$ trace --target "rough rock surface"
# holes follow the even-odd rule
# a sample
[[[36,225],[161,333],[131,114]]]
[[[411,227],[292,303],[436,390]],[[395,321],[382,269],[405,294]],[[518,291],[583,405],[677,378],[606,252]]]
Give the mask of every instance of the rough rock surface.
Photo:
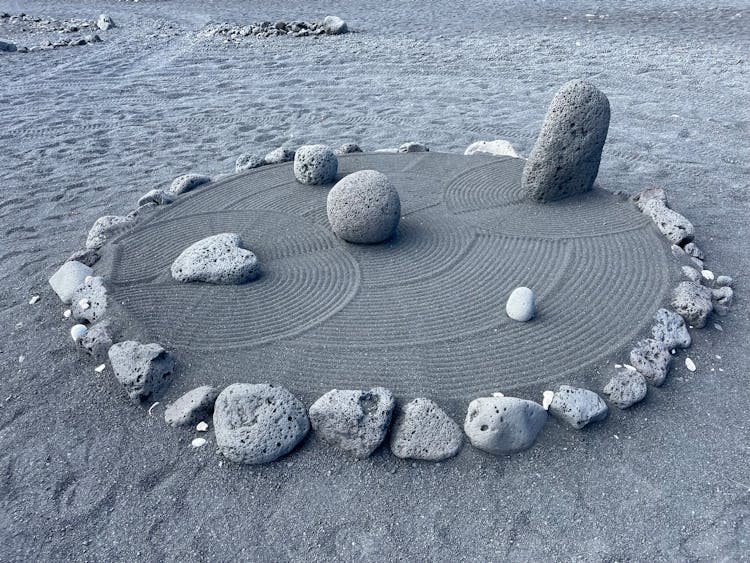
[[[425,145],[421,143],[415,142],[406,142],[399,146],[398,152],[403,153],[428,152],[429,152],[429,148]]]
[[[338,156],[347,154],[358,153],[362,152],[362,151],[358,144],[354,143],[345,143],[339,147],[334,150],[334,154]]]
[[[296,152],[295,150],[288,147],[281,146],[271,151],[265,155],[264,160],[266,164],[277,164],[286,162],[294,160]]]
[[[167,191],[172,195],[177,196],[190,191],[200,186],[211,182],[211,177],[204,175],[191,173],[182,175],[175,178]]]
[[[668,206],[668,201],[666,193],[664,189],[659,187],[650,187],[643,190],[630,198],[630,199],[642,213],[647,213],[647,205],[658,205],[650,202],[654,201],[663,206]],[[687,253],[680,246],[673,245],[672,249],[675,254],[675,257],[683,256]]]
[[[202,421],[208,420],[211,416],[214,408],[214,404],[219,394],[219,390],[211,386],[206,385],[193,389],[189,391],[167,406],[164,414],[165,422],[169,425],[174,427],[194,425]]]
[[[455,456],[461,448],[463,437],[459,425],[436,404],[432,400],[424,398],[417,398],[405,405],[394,422],[391,434],[390,448],[393,454],[400,458],[404,458],[437,461]]]
[[[115,27],[115,23],[109,15],[105,14],[100,14],[97,20],[97,26],[100,30],[104,31],[108,30],[113,27]]]
[[[684,249],[687,254],[692,257],[696,258],[700,260],[704,260],[705,256],[704,252],[693,242],[688,242],[690,243],[685,244]]]
[[[367,244],[375,244],[388,239],[395,233],[401,216],[400,197],[395,187],[384,174],[373,170],[361,170],[348,175],[334,185],[327,197],[327,213],[330,225],[337,236],[352,243]]]
[[[174,200],[174,196],[161,189],[153,189],[148,192],[139,198],[137,205],[140,207],[152,203],[159,205],[166,205],[172,203]]]
[[[326,34],[333,35],[337,35],[349,32],[347,23],[341,18],[337,16],[332,16],[330,15],[325,17],[323,21],[323,28]]]
[[[700,282],[701,278],[700,272],[696,269],[690,266],[682,266],[681,269],[682,273],[688,280],[696,282]]]
[[[77,261],[67,261],[51,276],[48,282],[63,303],[70,303],[76,289],[84,283],[86,277],[92,275],[93,271],[89,266]]]
[[[666,379],[672,359],[669,349],[662,341],[650,338],[639,341],[631,351],[629,357],[630,364],[651,383],[656,386],[661,386]]]
[[[602,391],[609,396],[609,400],[620,409],[625,409],[644,399],[647,393],[647,385],[646,380],[642,374],[633,369],[625,367],[616,368],[614,374]]]
[[[512,319],[517,321],[524,322],[531,320],[534,316],[535,312],[535,296],[532,289],[525,287],[518,287],[512,291],[506,303],[506,314]]]
[[[721,275],[716,278],[716,286],[723,287],[723,286],[727,286],[731,287],[733,284],[733,278],[730,276],[725,275]]]
[[[683,317],[686,323],[696,328],[703,328],[706,324],[708,317],[713,309],[712,296],[711,289],[705,287],[696,282],[686,281],[679,284],[673,291],[671,305],[674,310]]]
[[[251,153],[245,153],[238,157],[235,163],[235,172],[240,172],[256,168],[267,164],[263,156]]]
[[[565,84],[555,96],[549,108],[537,140],[525,165],[522,176],[522,187],[528,198],[537,201],[550,201],[585,192],[591,188],[597,175],[610,120],[610,106],[607,97],[593,85],[581,80],[574,80]]]
[[[379,387],[368,391],[356,390],[331,390],[319,398],[309,409],[310,421],[314,430],[325,442],[350,454],[359,459],[364,459],[371,455],[383,441],[387,433],[395,403],[394,397],[389,390]]]
[[[171,378],[174,365],[174,360],[171,354],[158,344],[141,344],[135,341],[125,341],[114,344],[110,348],[108,354],[115,376],[122,385],[133,402],[142,402],[157,395],[168,383]]]
[[[102,321],[89,328],[85,334],[79,339],[78,344],[84,351],[98,360],[102,360],[106,359],[109,348],[113,345],[113,337],[111,325],[109,321]]]
[[[216,439],[219,449],[224,456],[234,462],[252,464],[268,463],[290,452],[305,436],[309,430],[310,424],[304,404],[284,388],[265,384],[236,383],[229,386],[220,393],[215,403],[213,419]]]
[[[539,403],[517,398],[492,396],[475,399],[469,405],[464,425],[465,432],[474,447],[496,455],[510,454],[530,448],[547,420],[547,413]]]
[[[654,198],[649,201],[644,207],[644,213],[650,216],[657,227],[667,240],[676,245],[682,245],[693,240],[695,232],[694,227],[690,221],[682,215],[671,209],[659,200]],[[695,257],[691,257],[695,260],[701,260]]]
[[[732,304],[734,292],[732,288],[728,286],[721,286],[712,290],[712,300],[713,310],[720,316],[725,316],[728,314]]]
[[[686,348],[690,347],[692,340],[684,320],[680,315],[661,307],[654,315],[655,324],[651,328],[652,335],[654,339],[660,341],[669,349],[676,348]]]
[[[99,261],[100,257],[99,253],[93,249],[85,249],[85,248],[77,251],[72,254],[68,259],[68,261],[76,261],[81,263],[89,267],[93,266]]]
[[[107,291],[102,278],[97,276],[90,278],[77,288],[74,292],[71,301],[71,305],[72,317],[76,320],[90,323],[94,323],[100,320],[105,316],[107,308]]]
[[[181,282],[204,282],[216,284],[239,284],[254,280],[260,275],[260,265],[254,253],[241,247],[242,242],[240,236],[235,233],[222,233],[205,238],[196,242],[183,251],[171,265],[171,274],[174,279]]]
[[[564,421],[576,429],[580,429],[593,422],[601,421],[608,416],[608,407],[602,398],[596,393],[587,389],[577,388],[565,385],[561,385],[558,391],[554,396],[548,410],[550,414]]]
[[[0,52],[15,52],[17,51],[17,47],[15,43],[0,40]]]
[[[88,249],[98,250],[102,247],[110,236],[123,232],[133,225],[134,219],[129,217],[121,216],[114,216],[110,215],[101,217],[94,223],[88,234],[85,246]]]
[[[338,161],[336,156],[331,148],[325,145],[302,145],[296,152],[294,158],[294,173],[296,180],[304,184],[317,185],[328,183],[334,181],[338,168]]]
[[[464,153],[465,155],[482,154],[489,154],[497,156],[509,156],[515,158],[521,158],[511,143],[505,140],[497,139],[499,140],[487,141],[477,141],[468,146]]]

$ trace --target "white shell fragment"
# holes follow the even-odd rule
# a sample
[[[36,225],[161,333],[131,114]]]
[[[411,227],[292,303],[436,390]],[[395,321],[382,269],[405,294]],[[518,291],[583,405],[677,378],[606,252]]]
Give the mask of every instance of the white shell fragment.
[[[207,443],[206,439],[202,438],[196,438],[192,440],[191,444],[193,448],[199,448],[203,446]]]
[[[205,432],[207,431],[209,427],[207,423],[202,421],[197,424],[196,429],[197,431],[201,432]]]
[[[153,409],[158,405],[161,403],[158,401],[156,402],[154,402],[148,410],[148,415],[151,416],[152,414]]]
[[[33,295],[29,301],[30,306],[31,305],[33,305],[38,302],[41,298],[39,295]]]
[[[496,397],[504,397],[504,394],[500,392],[495,392],[491,394],[493,395],[491,396]]]
[[[711,281],[715,279],[714,273],[712,271],[708,270],[702,270],[701,273],[704,279]]]
[[[692,372],[696,371],[696,366],[695,364],[691,358],[687,357],[685,360],[685,364],[688,370]]]
[[[548,410],[551,403],[552,403],[555,394],[554,391],[549,390],[545,390],[543,393],[543,398],[542,405],[545,410]]]
[[[89,275],[84,278],[84,283],[88,283],[92,281],[94,278],[93,276]]]
[[[106,364],[100,364],[93,370],[98,373],[102,373],[106,367]]]
[[[74,341],[78,342],[88,330],[86,326],[82,324],[77,324],[72,326],[70,330],[70,334]]]
[[[83,310],[85,310],[89,309],[91,305],[88,299],[82,298],[78,303],[79,307]]]
[[[70,318],[72,315],[72,311],[69,309],[68,309],[63,312],[63,316],[66,318]]]

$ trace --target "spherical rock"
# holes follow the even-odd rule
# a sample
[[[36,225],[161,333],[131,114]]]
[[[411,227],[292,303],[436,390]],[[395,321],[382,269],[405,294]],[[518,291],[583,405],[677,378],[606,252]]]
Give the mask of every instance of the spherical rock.
[[[602,397],[590,390],[562,385],[554,396],[549,407],[549,413],[577,429],[581,429],[590,423],[600,421],[606,418],[608,414],[608,408]]]
[[[686,348],[690,347],[692,340],[684,320],[680,315],[666,309],[662,308],[655,313],[654,318],[655,324],[652,326],[651,331],[654,339],[663,343],[665,347],[670,349],[675,348]]]
[[[254,280],[260,275],[260,264],[254,253],[241,247],[241,237],[235,233],[223,233],[205,238],[193,244],[182,252],[173,263],[171,267],[171,274],[174,279],[181,282],[203,282],[217,284],[239,284]]]
[[[506,312],[509,317],[517,321],[526,322],[533,318],[535,313],[535,296],[533,290],[526,287],[517,287],[510,295],[506,304]]]
[[[510,454],[524,450],[532,446],[547,419],[547,411],[537,403],[519,398],[494,396],[475,399],[469,405],[464,425],[464,430],[473,446],[490,453],[497,455]]]
[[[303,184],[318,185],[334,182],[338,168],[338,160],[332,149],[325,145],[303,145],[296,152],[294,158],[294,174],[297,180]]]
[[[610,120],[610,105],[606,96],[593,85],[581,80],[574,80],[565,84],[553,99],[544,120],[540,133],[523,170],[522,185],[527,197],[536,201],[550,201],[582,193],[591,188],[597,175]]]
[[[706,325],[708,317],[713,310],[712,295],[711,289],[705,287],[698,283],[690,281],[686,281],[679,284],[673,291],[671,305],[674,310],[683,317],[688,324],[696,328],[702,328]]]
[[[219,394],[219,390],[211,386],[206,385],[193,389],[189,391],[167,406],[164,414],[165,422],[169,425],[174,427],[194,425],[211,417],[214,408],[214,404]]]
[[[200,186],[211,182],[211,177],[204,175],[191,173],[182,175],[174,179],[168,191],[171,195],[177,196],[192,190]]]
[[[76,320],[90,323],[94,323],[100,320],[105,316],[107,307],[107,291],[102,278],[97,276],[90,278],[77,288],[74,292],[71,301],[71,305],[72,317]]]
[[[603,390],[604,394],[608,395],[611,402],[621,409],[625,409],[644,399],[647,393],[647,385],[645,377],[633,368],[625,367],[616,368],[614,374]]]
[[[256,168],[262,166],[266,163],[265,159],[259,155],[250,153],[245,153],[238,157],[235,163],[235,172],[240,172]]]
[[[109,359],[116,377],[130,397],[135,402],[142,402],[154,397],[167,385],[171,378],[174,367],[174,360],[171,354],[158,344],[153,343],[145,345],[135,341],[124,341],[112,345],[108,353]]]
[[[93,270],[89,266],[77,261],[66,261],[51,277],[48,282],[63,303],[70,303],[74,295],[75,290],[82,285],[87,277],[93,274]]]
[[[463,437],[459,425],[451,418],[432,400],[424,398],[417,398],[405,405],[393,425],[390,445],[392,453],[398,457],[431,461],[439,461],[455,456],[461,448]]]
[[[253,384],[237,383],[229,386],[220,393],[215,404],[213,417],[216,442],[222,454],[235,463],[257,464],[270,462],[290,452],[305,436],[309,430],[310,424],[304,405],[286,389],[265,384]]]
[[[468,146],[464,153],[465,155],[484,154],[490,154],[496,156],[509,156],[515,158],[521,158],[510,142],[498,139],[493,141],[478,141]]]
[[[400,219],[401,210],[399,194],[396,189],[384,174],[373,170],[363,170],[348,175],[334,185],[327,197],[327,213],[330,225],[337,236],[349,242],[363,244],[376,244],[388,239],[395,233]]]

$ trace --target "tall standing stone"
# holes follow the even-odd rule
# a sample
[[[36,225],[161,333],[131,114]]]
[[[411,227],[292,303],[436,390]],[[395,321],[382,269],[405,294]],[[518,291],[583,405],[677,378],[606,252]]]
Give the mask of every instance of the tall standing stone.
[[[552,201],[590,190],[597,175],[610,120],[610,106],[607,97],[593,85],[581,80],[573,80],[565,84],[555,96],[547,112],[541,131],[523,170],[522,185],[527,198],[538,201]]]

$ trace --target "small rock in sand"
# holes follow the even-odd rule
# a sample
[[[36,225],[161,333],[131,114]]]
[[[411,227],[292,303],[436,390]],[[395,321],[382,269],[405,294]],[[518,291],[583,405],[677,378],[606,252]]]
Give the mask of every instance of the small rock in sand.
[[[335,179],[338,167],[338,160],[331,148],[325,145],[303,145],[296,152],[294,159],[294,174],[296,179],[301,183],[311,185],[318,185],[333,182]]]
[[[358,144],[354,143],[345,143],[333,151],[337,156],[341,156],[347,154],[357,153],[361,153],[362,151]]]
[[[733,298],[733,289],[728,286],[721,286],[711,290],[713,309],[719,316],[725,316],[728,314],[732,304]]]
[[[654,339],[662,342],[666,348],[670,349],[675,348],[688,348],[691,344],[691,337],[684,320],[681,316],[674,312],[661,308],[655,313],[654,318],[655,324],[652,326],[651,331]]]
[[[99,254],[96,250],[92,249],[84,249],[86,248],[80,250],[73,253],[68,259],[68,261],[76,261],[90,267],[94,266],[98,262],[100,258]]]
[[[201,386],[190,391],[181,396],[174,402],[168,405],[164,414],[165,422],[169,425],[174,427],[183,426],[191,426],[203,420],[207,419],[212,415],[215,401],[219,394],[219,390],[210,386]]]
[[[700,282],[701,277],[701,273],[696,269],[690,266],[685,266],[681,267],[682,274],[688,279],[695,282]]]
[[[174,179],[168,191],[171,195],[177,196],[190,191],[198,187],[211,182],[211,178],[209,176],[198,174],[184,174]]]
[[[97,27],[101,30],[105,31],[111,28],[116,27],[114,22],[110,16],[106,14],[101,14],[97,20]]]
[[[688,242],[690,243],[685,244],[684,249],[687,255],[696,258],[700,260],[704,260],[705,256],[702,250],[693,242]]]
[[[265,155],[264,160],[266,164],[277,164],[286,162],[294,160],[296,152],[294,149],[287,147],[282,146],[271,151]]]
[[[260,167],[266,164],[264,158],[259,155],[251,153],[244,153],[238,157],[235,163],[235,172],[240,172]]]
[[[460,426],[452,419],[435,403],[431,400],[426,398],[417,398],[405,405],[394,422],[391,434],[390,449],[395,456],[402,458],[436,461],[447,459],[456,455],[460,449],[463,441]]]
[[[102,278],[97,276],[89,278],[74,291],[71,307],[73,318],[79,321],[85,321],[89,323],[94,323],[102,319],[106,313],[107,305],[107,291]]]
[[[75,290],[84,283],[86,277],[93,274],[93,270],[88,266],[77,261],[67,261],[57,270],[49,280],[50,285],[63,303],[71,303]]]
[[[331,15],[325,17],[323,21],[323,28],[326,34],[332,35],[336,35],[343,34],[348,32],[348,26],[346,22],[341,18],[336,16],[329,16]]]
[[[134,224],[134,218],[130,217],[109,215],[101,217],[96,221],[90,230],[85,244],[86,248],[96,250],[100,249],[111,236],[124,232]]]
[[[535,314],[535,296],[533,290],[526,287],[517,287],[510,295],[506,304],[506,313],[512,319],[517,321],[524,322],[531,320]]]
[[[577,388],[561,384],[559,391],[555,393],[548,410],[550,414],[562,420],[575,428],[580,429],[593,422],[601,421],[608,416],[608,407],[602,398],[596,393],[587,389]]]
[[[687,242],[692,241],[694,237],[694,227],[690,221],[682,215],[671,209],[657,199],[653,199],[644,205],[643,213],[650,217],[656,226],[669,242],[678,245],[682,245]],[[694,260],[700,261],[698,258],[690,257]]]
[[[547,412],[539,403],[512,397],[484,397],[473,400],[469,405],[464,425],[465,432],[474,447],[496,455],[510,454],[524,450],[532,446],[547,419]]]
[[[73,340],[78,343],[88,330],[86,326],[82,324],[77,324],[72,326],[70,330],[70,334]]]
[[[707,321],[709,315],[713,309],[711,289],[703,286],[698,283],[690,281],[686,281],[679,284],[673,291],[671,305],[674,310],[683,317],[688,324],[697,328],[703,328]]]
[[[0,40],[0,52],[15,52],[18,50],[16,44],[15,44],[11,42]]]
[[[464,153],[465,155],[484,154],[489,154],[497,156],[509,156],[515,158],[521,158],[510,142],[498,139],[493,141],[478,141],[468,146]]]
[[[632,366],[650,382],[656,386],[661,386],[666,379],[672,358],[668,348],[663,341],[652,339],[645,339],[638,342],[630,353],[629,359]]]
[[[174,367],[174,359],[171,354],[158,344],[141,344],[135,341],[124,341],[112,345],[108,353],[109,359],[116,377],[133,401],[139,403],[147,400],[160,392],[170,381]]]
[[[240,236],[235,233],[221,233],[198,241],[183,251],[171,265],[171,274],[174,279],[181,282],[204,282],[216,284],[235,285],[255,280],[260,274],[260,264],[254,253],[241,247],[242,242]]]
[[[90,327],[86,333],[82,337],[79,341],[79,344],[86,353],[98,360],[102,360],[106,358],[110,347],[113,345],[113,340],[111,324],[107,321],[102,321]]]
[[[697,368],[695,364],[691,358],[687,357],[686,359],[685,357],[685,365],[688,370],[692,372],[695,372]]]
[[[398,152],[403,153],[428,152],[429,152],[429,148],[425,145],[421,143],[415,142],[405,142],[398,148]]]
[[[153,189],[140,197],[137,203],[138,207],[153,203],[157,205],[164,205],[171,204],[174,200],[174,196],[161,189]]]
[[[731,287],[733,285],[733,281],[732,277],[724,275],[721,275],[716,278],[716,286],[723,287],[723,286],[727,286]]]
[[[645,377],[634,369],[624,367],[616,368],[615,373],[603,390],[604,394],[608,395],[611,402],[621,409],[625,409],[644,399],[647,393],[647,385]]]

